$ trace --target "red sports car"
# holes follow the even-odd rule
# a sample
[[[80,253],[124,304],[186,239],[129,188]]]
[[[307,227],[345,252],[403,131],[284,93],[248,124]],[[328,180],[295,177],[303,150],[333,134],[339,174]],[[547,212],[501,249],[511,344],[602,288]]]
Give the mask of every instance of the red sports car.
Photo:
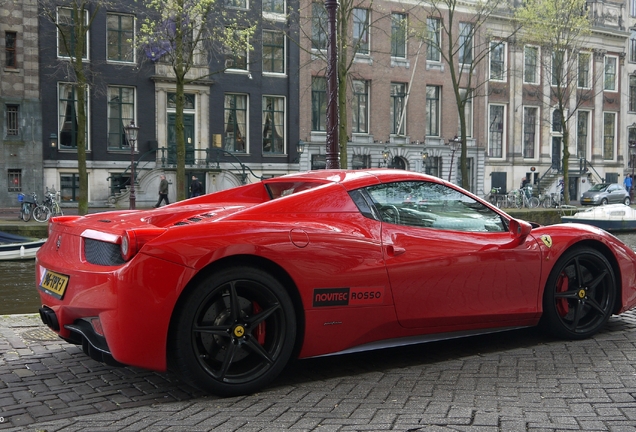
[[[303,358],[360,351],[536,325],[557,336],[572,339],[587,338],[600,330],[610,317],[636,306],[636,253],[613,236],[592,226],[572,224],[537,226],[513,218],[483,200],[439,178],[406,171],[381,169],[355,171],[325,170],[273,178],[150,210],[122,211],[52,218],[47,242],[37,254],[36,283],[40,291],[42,320],[65,340],[82,345],[87,355],[107,363],[129,365],[161,371],[173,370],[187,382],[218,395],[236,395],[257,391],[275,378],[292,357]]]

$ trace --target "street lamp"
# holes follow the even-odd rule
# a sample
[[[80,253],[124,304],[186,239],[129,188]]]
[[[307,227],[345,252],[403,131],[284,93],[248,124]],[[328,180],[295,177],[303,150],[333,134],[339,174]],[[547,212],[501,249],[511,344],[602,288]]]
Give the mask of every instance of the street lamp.
[[[630,203],[633,202],[634,178],[634,170],[636,162],[636,141],[630,141],[629,143],[629,147],[630,161],[632,169],[632,186],[631,186],[629,191],[630,197]]]
[[[135,124],[132,119],[128,126],[124,126],[127,141],[131,151],[131,174],[129,204],[129,210],[135,210],[136,206],[135,187],[135,160],[134,155],[135,143],[137,139],[139,128]]]
[[[448,143],[452,152],[451,156],[451,160],[449,170],[448,179],[449,183],[451,179],[452,168],[454,159],[454,155],[456,151],[460,149],[461,143],[461,139],[457,136],[456,135],[453,139],[449,140],[449,142]]]

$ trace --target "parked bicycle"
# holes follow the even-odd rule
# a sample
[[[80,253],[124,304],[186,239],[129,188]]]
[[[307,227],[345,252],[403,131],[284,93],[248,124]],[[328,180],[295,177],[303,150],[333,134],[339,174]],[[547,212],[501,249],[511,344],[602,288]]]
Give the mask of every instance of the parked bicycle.
[[[35,192],[28,195],[21,193],[18,194],[18,200],[20,204],[20,209],[19,218],[25,222],[30,221],[34,210],[37,206],[37,196]]]
[[[58,202],[59,200],[55,189],[49,190],[47,186],[46,190],[44,202],[36,207],[33,211],[33,216],[36,221],[41,222],[45,222],[49,220],[53,216],[64,215]]]
[[[515,189],[509,193],[508,198],[508,202],[511,203],[511,207],[522,208],[522,207],[533,208],[537,208],[540,203],[539,199],[531,194],[528,190],[522,189]]]
[[[506,197],[505,195],[500,193],[501,191],[501,187],[493,187],[490,192],[487,199],[489,200],[489,202],[499,208],[503,208],[505,205]]]

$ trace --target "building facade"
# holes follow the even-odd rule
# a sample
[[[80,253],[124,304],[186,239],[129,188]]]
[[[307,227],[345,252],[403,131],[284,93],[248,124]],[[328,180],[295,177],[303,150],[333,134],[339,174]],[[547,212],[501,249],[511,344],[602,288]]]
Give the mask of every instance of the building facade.
[[[203,183],[205,192],[219,190],[264,177],[284,174],[298,170],[298,110],[295,102],[298,98],[298,45],[286,38],[290,25],[285,11],[296,6],[290,1],[249,2],[245,1],[226,2],[224,8],[241,12],[256,28],[249,42],[253,49],[218,49],[214,52],[203,49],[197,53],[194,66],[188,74],[185,89],[184,132],[186,147],[186,185],[194,175]],[[176,197],[176,82],[171,64],[150,46],[136,46],[139,29],[148,12],[133,1],[121,1],[113,8],[98,8],[96,3],[87,9],[86,23],[93,14],[82,59],[89,78],[87,102],[87,163],[90,205],[128,206],[131,166],[134,162],[136,202],[143,208],[156,203],[160,175],[165,174],[171,184],[169,197],[172,202]],[[60,189],[63,204],[71,205],[78,200],[77,125],[79,117],[75,82],[68,68],[69,56],[63,43],[60,27],[43,15],[39,22],[40,46],[40,76],[44,109],[42,114],[43,168],[44,184]],[[52,15],[60,22],[72,27],[76,22],[72,10],[60,4]],[[125,128],[132,120],[139,129],[139,134],[132,153],[125,136]]]
[[[2,40],[2,52],[0,58],[0,109],[2,113],[3,124],[0,137],[0,170],[3,174],[0,178],[0,204],[7,206],[18,207],[17,194],[22,193],[41,192],[43,185],[42,156],[42,125],[39,81],[38,32],[38,2],[34,0],[25,0],[20,2],[5,2],[0,13],[0,33]]]

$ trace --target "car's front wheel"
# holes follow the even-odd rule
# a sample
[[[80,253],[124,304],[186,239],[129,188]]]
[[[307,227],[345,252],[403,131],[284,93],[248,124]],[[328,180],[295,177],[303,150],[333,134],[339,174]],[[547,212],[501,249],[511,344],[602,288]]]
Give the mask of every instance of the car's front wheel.
[[[629,206],[631,203],[630,197],[625,197],[624,201],[622,202],[627,206]]]
[[[273,380],[283,369],[292,354],[296,337],[296,318],[292,302],[283,285],[270,274],[261,270],[245,267],[233,267],[205,276],[179,303],[171,328],[169,355],[171,368],[190,384],[209,392],[222,396],[232,396],[250,393],[258,390]]]
[[[593,249],[584,247],[570,249],[561,257],[554,267],[548,279],[544,293],[543,306],[543,314],[540,324],[543,329],[556,336],[569,339],[581,339],[592,336],[602,328],[611,316],[617,292],[617,287],[615,275],[611,265],[603,254]]]

